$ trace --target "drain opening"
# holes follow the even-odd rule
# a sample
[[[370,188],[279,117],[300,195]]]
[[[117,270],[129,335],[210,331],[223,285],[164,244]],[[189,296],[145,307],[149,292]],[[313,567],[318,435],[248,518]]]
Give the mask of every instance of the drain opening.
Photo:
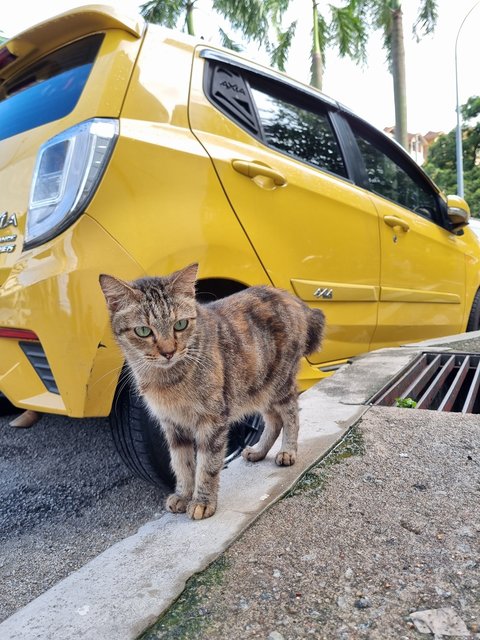
[[[478,392],[480,385],[480,354],[456,353],[445,353],[425,352],[418,356],[407,368],[402,371],[370,400],[369,404],[385,406],[395,406],[397,398],[410,398],[416,402],[416,409],[426,409],[442,411],[465,413],[480,413],[480,397]]]

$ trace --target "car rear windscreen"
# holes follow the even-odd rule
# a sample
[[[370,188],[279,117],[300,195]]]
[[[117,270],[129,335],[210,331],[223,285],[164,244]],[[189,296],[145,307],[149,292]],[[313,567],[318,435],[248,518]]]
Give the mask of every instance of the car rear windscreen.
[[[5,139],[68,115],[76,106],[89,75],[104,36],[103,34],[96,34],[72,43],[57,50],[37,61],[14,77],[5,82],[0,88],[0,140]]]

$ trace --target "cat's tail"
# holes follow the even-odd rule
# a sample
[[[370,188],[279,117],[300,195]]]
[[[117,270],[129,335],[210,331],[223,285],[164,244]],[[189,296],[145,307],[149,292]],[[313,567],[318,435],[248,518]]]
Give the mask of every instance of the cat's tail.
[[[309,355],[319,350],[322,342],[325,324],[325,314],[319,309],[309,309],[307,331],[304,355]]]

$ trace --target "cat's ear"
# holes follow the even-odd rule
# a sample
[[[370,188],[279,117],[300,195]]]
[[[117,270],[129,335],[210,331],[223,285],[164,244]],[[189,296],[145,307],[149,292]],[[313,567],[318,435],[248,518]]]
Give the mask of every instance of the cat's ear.
[[[194,296],[195,294],[195,285],[199,267],[198,263],[193,263],[182,269],[171,274],[170,279],[170,284],[176,292]]]
[[[134,290],[128,283],[107,274],[100,274],[99,278],[99,282],[105,297],[108,307],[111,312],[115,312],[118,308],[131,302],[138,301],[138,291]]]

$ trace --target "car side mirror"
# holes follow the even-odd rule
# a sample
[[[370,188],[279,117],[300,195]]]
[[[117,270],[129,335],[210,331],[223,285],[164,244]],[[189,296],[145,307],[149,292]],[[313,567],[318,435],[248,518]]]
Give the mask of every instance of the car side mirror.
[[[447,214],[453,229],[457,230],[466,226],[470,218],[470,208],[466,201],[462,198],[456,195],[449,195],[447,198]]]

